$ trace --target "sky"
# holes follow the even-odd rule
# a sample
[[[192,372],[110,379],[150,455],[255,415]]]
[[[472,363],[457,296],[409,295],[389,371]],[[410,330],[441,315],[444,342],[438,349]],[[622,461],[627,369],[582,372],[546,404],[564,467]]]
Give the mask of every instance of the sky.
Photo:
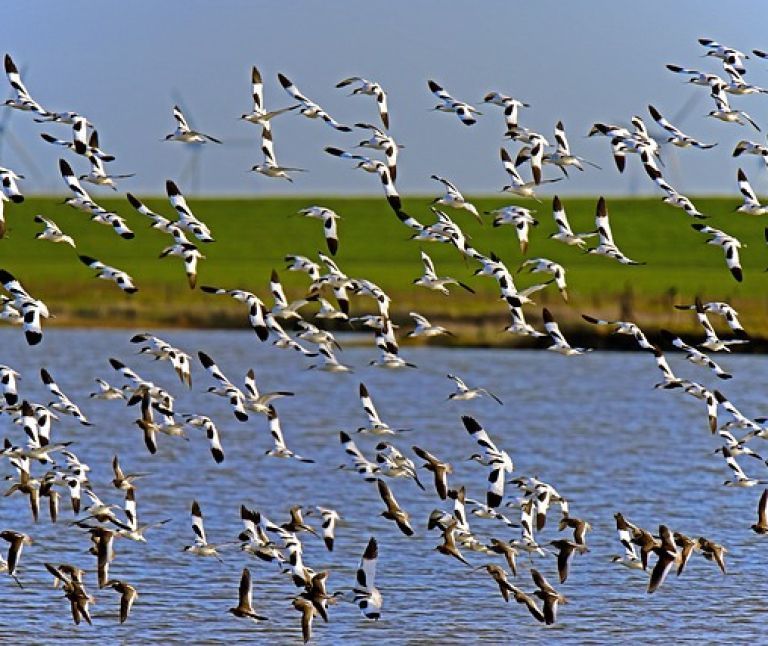
[[[465,194],[495,194],[508,181],[498,157],[502,143],[515,155],[519,144],[504,141],[502,109],[478,103],[492,89],[523,99],[532,106],[521,113],[520,123],[551,138],[554,123],[563,120],[574,152],[599,165],[554,185],[559,194],[659,194],[633,156],[623,176],[615,170],[606,139],[584,137],[594,121],[626,124],[635,113],[652,123],[646,109],[650,103],[692,136],[719,144],[712,150],[663,150],[665,176],[683,194],[737,194],[736,171],[741,165],[757,190],[768,192],[768,171],[755,157],[732,159],[733,146],[741,138],[764,142],[764,132],[704,117],[714,106],[707,89],[691,85],[664,68],[670,62],[724,75],[719,60],[704,56],[696,38],[708,37],[740,50],[768,49],[768,2],[748,0],[735,4],[706,0],[623,2],[596,0],[564,2],[558,0],[518,1],[392,0],[387,3],[340,1],[174,0],[88,1],[5,1],[0,41],[19,67],[30,93],[49,110],[77,110],[97,126],[103,148],[116,155],[109,172],[137,174],[119,184],[121,190],[144,195],[163,194],[165,179],[175,179],[185,193],[250,196],[275,195],[380,194],[379,180],[322,151],[326,145],[349,149],[366,136],[362,130],[346,134],[292,112],[274,119],[276,157],[280,164],[308,169],[291,183],[248,172],[261,161],[259,128],[237,118],[250,109],[250,67],[256,65],[264,77],[267,107],[283,107],[292,102],[275,78],[280,71],[341,123],[378,122],[372,97],[354,96],[333,86],[352,74],[379,81],[388,92],[392,134],[403,147],[398,168],[398,188],[401,194],[440,194],[440,186],[429,177],[434,173],[452,179]],[[70,126],[34,123],[29,114],[1,108],[0,164],[28,175],[21,188],[28,193],[64,193],[57,160],[65,155],[80,173],[88,170],[86,161],[40,140],[41,131],[70,139]],[[457,98],[477,105],[483,112],[475,126],[466,127],[453,115],[429,110],[438,103],[426,85],[433,78]],[[175,128],[171,108],[181,103],[194,127],[225,142],[194,148],[161,139]],[[748,113],[768,131],[768,94],[733,98],[733,106]],[[747,60],[747,81],[768,87],[768,60]]]

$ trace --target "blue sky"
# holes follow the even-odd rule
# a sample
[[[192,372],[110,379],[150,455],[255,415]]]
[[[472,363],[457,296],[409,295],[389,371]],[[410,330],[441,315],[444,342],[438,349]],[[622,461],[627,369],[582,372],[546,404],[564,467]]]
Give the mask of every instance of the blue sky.
[[[670,119],[687,103],[690,107],[679,125],[692,136],[720,143],[714,150],[665,151],[666,174],[680,192],[737,194],[735,170],[742,165],[756,188],[768,191],[768,172],[753,158],[734,160],[729,156],[738,138],[764,141],[764,133],[703,117],[712,108],[707,89],[688,85],[663,67],[669,62],[723,74],[718,60],[704,57],[696,38],[708,37],[745,51],[768,48],[768,2],[725,3],[702,0],[633,3],[604,1],[464,2],[430,0],[415,2],[297,2],[137,0],[126,2],[5,2],[0,42],[24,71],[26,84],[37,100],[50,109],[79,111],[97,125],[104,148],[117,155],[111,171],[137,173],[120,188],[141,194],[162,194],[166,178],[181,180],[182,190],[221,194],[379,194],[378,180],[323,152],[325,145],[349,148],[364,136],[339,133],[321,123],[291,113],[275,120],[274,139],[279,162],[308,169],[292,184],[247,172],[259,159],[259,129],[236,118],[249,109],[249,69],[255,63],[264,75],[267,105],[286,106],[290,100],[275,79],[281,71],[341,122],[377,121],[371,97],[350,97],[333,85],[345,76],[358,75],[379,81],[389,93],[392,134],[404,145],[397,183],[401,193],[438,194],[439,186],[428,177],[434,173],[453,179],[465,193],[494,193],[508,182],[498,158],[504,125],[499,107],[485,106],[476,126],[465,127],[452,115],[428,111],[437,103],[425,84],[432,77],[458,98],[477,103],[487,91],[496,90],[522,98],[533,106],[522,112],[521,124],[551,136],[554,122],[563,119],[574,151],[599,165],[554,186],[560,194],[657,194],[632,157],[624,177],[615,172],[607,141],[583,138],[593,121],[627,122],[634,113],[648,119],[647,104],[652,103]],[[68,126],[33,124],[30,115],[13,111],[0,150],[0,164],[28,173],[27,192],[63,191],[56,163],[62,151],[39,140],[43,130],[68,139]],[[160,141],[174,126],[170,108],[180,100],[194,126],[225,141],[223,146],[208,145],[199,154],[200,181],[196,183],[188,173],[192,153],[180,144]],[[751,114],[764,130],[768,130],[768,95],[733,98],[734,106]],[[753,58],[747,62],[749,82],[768,86],[768,61]],[[18,143],[34,163],[31,169],[12,144]],[[87,170],[76,158],[77,170]]]

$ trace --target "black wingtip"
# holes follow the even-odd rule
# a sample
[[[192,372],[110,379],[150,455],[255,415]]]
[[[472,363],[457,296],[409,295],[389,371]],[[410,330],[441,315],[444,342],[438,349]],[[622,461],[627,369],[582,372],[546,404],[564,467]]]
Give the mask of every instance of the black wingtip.
[[[202,351],[198,351],[198,357],[202,364],[206,369],[214,365],[213,360],[207,354]]]
[[[466,430],[471,434],[482,430],[481,425],[473,417],[466,415],[461,417],[462,421],[465,426]]]
[[[550,311],[545,307],[542,311],[542,317],[544,322],[546,323],[550,323],[554,322],[554,319]]]
[[[177,185],[171,180],[166,180],[166,189],[168,196],[176,196],[181,195]]]

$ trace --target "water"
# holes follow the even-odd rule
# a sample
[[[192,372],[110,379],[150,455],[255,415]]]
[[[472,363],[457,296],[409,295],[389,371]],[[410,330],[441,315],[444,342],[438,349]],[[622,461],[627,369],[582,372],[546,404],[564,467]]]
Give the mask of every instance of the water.
[[[316,570],[330,568],[329,589],[351,589],[359,557],[370,536],[377,536],[380,552],[377,579],[385,604],[381,622],[362,621],[356,607],[344,602],[332,607],[330,624],[315,620],[314,640],[325,644],[526,642],[601,643],[629,640],[679,639],[755,642],[763,637],[768,539],[750,532],[761,488],[734,490],[721,486],[728,472],[709,433],[703,402],[651,388],[660,376],[650,355],[600,352],[569,359],[548,352],[407,348],[402,353],[420,369],[388,372],[366,365],[376,354],[368,347],[346,347],[341,360],[355,367],[355,374],[337,375],[307,371],[302,356],[258,343],[252,333],[169,331],[159,334],[192,354],[204,349],[236,384],[252,366],[261,390],[292,390],[297,395],[277,402],[288,446],[318,463],[306,464],[264,456],[272,444],[263,416],[237,423],[224,400],[204,392],[213,382],[195,359],[192,393],[186,393],[168,364],[137,355],[126,331],[48,330],[41,348],[27,348],[18,329],[0,331],[1,360],[22,372],[21,395],[34,401],[50,401],[37,375],[44,366],[95,423],[87,428],[66,417],[54,428],[54,441],[73,440],[73,448],[91,467],[93,489],[107,501],[123,506],[122,493],[110,486],[112,456],[117,452],[126,471],[149,471],[137,490],[140,523],[171,519],[169,524],[149,530],[147,545],[119,539],[109,576],[131,582],[141,594],[126,625],[117,624],[119,597],[112,590],[97,590],[94,557],[86,553],[87,535],[69,524],[73,514],[64,499],[59,523],[53,526],[42,508],[40,524],[33,525],[24,496],[0,497],[0,527],[26,531],[36,542],[24,551],[19,572],[24,590],[0,574],[0,642],[50,642],[60,639],[114,643],[263,641],[301,643],[299,615],[289,604],[296,588],[273,564],[251,559],[233,547],[222,549],[223,563],[181,552],[193,539],[189,511],[193,498],[201,505],[210,542],[232,541],[241,529],[239,505],[258,508],[275,522],[285,522],[290,504],[334,506],[343,518],[332,554],[316,538],[302,533],[305,562]],[[430,474],[422,471],[427,493],[405,480],[387,480],[401,505],[410,513],[417,536],[408,539],[378,513],[384,508],[373,485],[336,466],[344,462],[337,431],[352,431],[366,423],[356,394],[360,380],[366,384],[383,418],[394,427],[414,429],[391,440],[407,452],[416,443],[455,465],[451,486],[466,485],[469,497],[484,498],[487,468],[465,460],[476,448],[461,424],[460,414],[473,414],[514,460],[517,474],[538,475],[571,500],[571,513],[591,522],[590,553],[576,557],[567,583],[557,586],[569,599],[553,628],[537,624],[522,605],[504,603],[492,579],[434,551],[440,534],[426,532],[426,518],[433,507],[449,508],[433,493]],[[106,359],[116,357],[178,396],[176,411],[211,415],[221,431],[226,460],[215,465],[202,431],[189,429],[189,442],[160,435],[158,454],[150,457],[134,422],[140,411],[121,402],[87,400],[96,376],[121,384]],[[672,574],[658,592],[646,595],[647,575],[610,564],[610,555],[621,553],[612,517],[617,510],[654,533],[660,522],[691,536],[704,535],[727,546],[728,575],[695,554],[680,579]],[[734,356],[721,359],[736,378],[718,385],[749,416],[767,415],[763,392],[768,360],[757,356]],[[87,569],[88,590],[97,597],[92,627],[72,625],[68,604],[43,567],[43,562],[71,562]],[[251,568],[255,609],[271,620],[257,625],[234,618],[225,611],[237,603],[237,585],[243,565]],[[493,391],[504,401],[448,402],[448,371]],[[517,538],[517,531],[470,516],[472,527],[480,537]],[[714,386],[712,374],[671,357],[673,369]],[[541,544],[558,538],[556,508],[539,538]],[[739,458],[748,474],[764,478],[765,470],[755,459]],[[360,448],[372,459],[378,438],[355,435]],[[535,565],[555,584],[556,562],[548,557]],[[24,435],[1,419],[2,432],[20,445]],[[528,591],[535,589],[524,567],[514,584]],[[491,561],[481,554],[464,552],[474,566]],[[2,474],[13,473],[4,460]]]

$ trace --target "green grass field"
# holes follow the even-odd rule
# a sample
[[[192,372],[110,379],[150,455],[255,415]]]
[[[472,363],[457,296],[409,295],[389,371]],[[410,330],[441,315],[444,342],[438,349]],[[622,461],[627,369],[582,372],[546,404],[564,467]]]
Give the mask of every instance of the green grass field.
[[[290,298],[302,295],[308,283],[306,275],[285,271],[285,254],[300,254],[315,259],[318,251],[326,251],[320,222],[295,215],[300,208],[313,204],[328,206],[341,215],[338,264],[349,276],[372,279],[392,296],[395,316],[402,319],[411,309],[482,332],[483,343],[503,327],[507,309],[499,301],[495,280],[471,276],[475,268],[447,245],[421,244],[408,240],[412,232],[398,221],[382,198],[289,198],[285,199],[188,199],[191,208],[211,229],[216,242],[200,246],[207,257],[200,265],[198,283],[252,290],[269,302],[268,282],[271,269],[277,269]],[[738,284],[726,269],[721,248],[705,244],[707,238],[690,227],[694,220],[657,199],[607,199],[615,241],[628,256],[648,264],[631,268],[602,257],[591,256],[547,238],[555,230],[549,198],[543,203],[487,197],[474,200],[481,211],[513,203],[537,209],[538,226],[532,231],[528,257],[544,256],[565,265],[571,302],[564,303],[553,285],[538,295],[537,304],[545,304],[567,325],[574,326],[583,312],[614,318],[625,314],[652,328],[667,326],[682,331],[695,329],[693,315],[672,309],[673,302],[691,301],[696,293],[706,300],[727,300],[741,310],[748,331],[768,338],[766,313],[768,277],[764,272],[768,262],[761,219],[732,212],[738,199],[705,198],[694,200],[701,211],[713,216],[706,222],[738,237],[746,247],[741,251],[745,282]],[[180,258],[157,259],[170,237],[149,228],[149,221],[136,213],[124,199],[103,199],[102,204],[124,216],[137,235],[134,240],[123,240],[107,227],[89,221],[88,215],[61,204],[60,198],[37,198],[6,206],[7,235],[0,243],[0,266],[12,272],[32,294],[46,301],[60,324],[230,326],[244,319],[242,305],[188,288]],[[111,283],[96,280],[68,246],[34,239],[41,226],[32,221],[36,212],[50,218],[76,239],[79,251],[131,273],[140,291],[131,297]],[[448,211],[463,228],[476,248],[484,253],[495,252],[514,270],[523,259],[512,228],[478,224],[468,212]],[[475,296],[459,288],[448,298],[411,284],[421,274],[420,247],[431,254],[439,274],[454,276],[476,289]],[[568,198],[563,201],[574,231],[594,230],[595,198]],[[425,224],[433,222],[426,198],[404,198],[405,210]],[[165,198],[145,199],[149,207],[171,218],[173,212]],[[547,276],[520,274],[516,283],[520,289]],[[373,311],[372,301],[360,298],[352,305],[358,312]],[[541,308],[529,306],[531,320],[536,322]]]

